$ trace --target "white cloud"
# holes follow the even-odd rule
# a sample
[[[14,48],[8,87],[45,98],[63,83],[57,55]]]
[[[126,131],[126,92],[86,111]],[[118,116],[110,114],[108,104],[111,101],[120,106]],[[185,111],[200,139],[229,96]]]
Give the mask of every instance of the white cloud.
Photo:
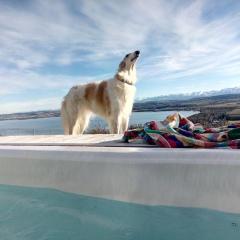
[[[211,21],[207,21],[202,17],[204,2],[202,1],[196,1],[187,8],[182,9],[176,13],[174,26],[172,30],[173,34],[176,34],[175,40],[166,49],[165,59],[150,65],[145,68],[146,73],[149,66],[154,75],[163,75],[168,79],[174,79],[178,77],[182,77],[206,72],[211,70],[214,71],[224,67],[228,63],[234,64],[239,63],[240,57],[240,44],[239,39],[240,35],[240,31],[238,27],[240,24],[240,14],[228,15]]]
[[[24,101],[18,102],[20,101],[14,101],[7,103],[1,104],[1,113],[4,114],[21,112],[25,112],[42,110],[46,110],[46,105],[48,110],[54,110],[59,109],[60,104],[62,99],[61,98],[57,98],[53,97],[55,98],[47,98],[29,101]]]
[[[88,62],[95,66],[105,65],[114,59],[119,58],[130,50],[140,49],[143,53],[140,61],[138,74],[141,81],[147,84],[151,81],[177,81],[181,78],[193,78],[202,74],[215,73],[227,76],[239,76],[240,48],[240,18],[239,9],[231,9],[223,13],[215,12],[224,1],[220,3],[213,1],[202,0],[190,1],[145,0],[101,1],[93,0],[71,1],[55,0],[51,1],[43,0],[36,0],[22,6],[9,2],[0,2],[0,27],[1,31],[0,40],[0,96],[21,93],[21,91],[43,89],[66,89],[73,84],[91,80],[94,75],[94,71],[85,76],[65,76],[58,74],[40,74],[37,69],[51,65],[62,67],[76,63]],[[104,76],[96,76],[96,79],[100,79]],[[114,68],[108,72],[114,72]],[[139,88],[140,92],[145,90]],[[210,17],[211,13],[215,16]]]
[[[53,75],[47,74],[49,75],[41,75],[32,71],[18,71],[20,70],[12,71],[3,71],[2,72],[0,68],[0,84],[1,82],[0,96],[4,97],[4,95],[11,94],[21,93],[21,91],[34,91],[41,90],[41,91],[45,90],[46,93],[50,90],[56,91],[56,93],[60,90],[68,90],[71,86],[92,81],[97,81],[100,79],[104,79],[108,78],[108,75],[92,76],[75,76],[59,75],[57,74]]]

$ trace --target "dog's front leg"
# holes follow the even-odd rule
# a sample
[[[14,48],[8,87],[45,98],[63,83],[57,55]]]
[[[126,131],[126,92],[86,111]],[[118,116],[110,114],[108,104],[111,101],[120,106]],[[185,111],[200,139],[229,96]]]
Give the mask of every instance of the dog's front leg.
[[[122,133],[121,122],[121,118],[114,118],[116,119],[112,119],[109,123],[109,127],[111,135],[112,134],[120,134]]]
[[[121,123],[121,133],[124,133],[128,128],[129,121],[129,117],[123,117]]]

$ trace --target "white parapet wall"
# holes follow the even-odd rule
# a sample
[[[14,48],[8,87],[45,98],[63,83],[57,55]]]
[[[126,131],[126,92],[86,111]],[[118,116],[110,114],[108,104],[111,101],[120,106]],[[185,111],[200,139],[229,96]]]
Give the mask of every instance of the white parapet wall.
[[[107,147],[81,146],[77,147],[63,146],[0,146],[0,184],[37,187],[52,188],[74,193],[91,196],[130,202],[152,205],[179,206],[207,208],[236,213],[240,213],[240,151],[236,150],[222,149],[211,150],[183,149],[158,149],[130,147]]]

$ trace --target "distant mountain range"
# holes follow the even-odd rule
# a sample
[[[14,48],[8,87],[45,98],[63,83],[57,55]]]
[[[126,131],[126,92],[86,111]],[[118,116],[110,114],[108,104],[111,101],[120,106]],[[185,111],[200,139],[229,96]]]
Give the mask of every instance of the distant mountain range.
[[[236,94],[240,94],[240,87],[237,87],[233,88],[227,88],[216,91],[211,91],[201,92],[203,91],[188,93],[190,94],[176,94],[164,95],[153,97],[146,98],[141,100],[137,100],[136,102],[141,102],[156,101],[160,101],[179,100],[187,100],[196,98],[207,97],[222,95]]]

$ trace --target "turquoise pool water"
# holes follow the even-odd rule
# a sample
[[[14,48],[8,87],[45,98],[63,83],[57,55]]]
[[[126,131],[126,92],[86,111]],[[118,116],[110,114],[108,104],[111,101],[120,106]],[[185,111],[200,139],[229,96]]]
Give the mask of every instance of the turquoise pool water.
[[[106,240],[123,240],[127,239],[136,240],[189,240],[240,240],[240,214],[232,214],[216,211],[204,209],[140,205],[101,199],[62,192],[57,190],[0,185],[0,239],[5,240],[76,240],[93,240],[97,239]]]

